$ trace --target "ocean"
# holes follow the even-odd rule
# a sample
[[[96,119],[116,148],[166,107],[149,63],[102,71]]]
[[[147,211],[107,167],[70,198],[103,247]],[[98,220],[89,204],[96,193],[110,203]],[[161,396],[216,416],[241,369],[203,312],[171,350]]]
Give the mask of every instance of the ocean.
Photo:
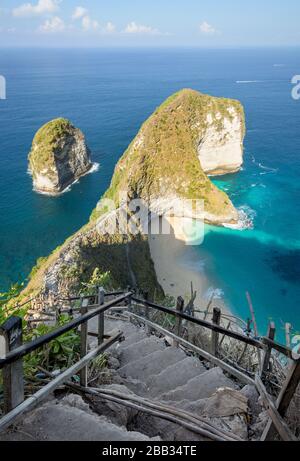
[[[116,163],[137,132],[142,123],[164,99],[177,90],[188,87],[213,95],[239,99],[245,106],[247,129],[243,170],[237,174],[216,178],[214,182],[228,193],[235,205],[242,208],[253,221],[253,228],[245,231],[207,227],[204,242],[197,250],[213,288],[223,297],[234,313],[244,318],[250,317],[245,292],[250,291],[256,313],[260,332],[265,333],[269,319],[276,321],[278,333],[282,337],[284,322],[291,322],[296,333],[300,328],[300,102],[291,99],[292,77],[300,72],[300,49],[276,49],[211,50],[193,49],[84,49],[78,50],[0,49],[0,72],[7,80],[7,99],[0,102],[0,291],[8,288],[11,283],[23,280],[29,273],[37,258],[47,255],[86,222],[101,195],[108,187]],[[36,194],[32,189],[32,180],[27,171],[27,158],[34,134],[42,124],[58,116],[67,117],[85,133],[95,161],[101,165],[98,171],[81,179],[69,192],[55,198]]]

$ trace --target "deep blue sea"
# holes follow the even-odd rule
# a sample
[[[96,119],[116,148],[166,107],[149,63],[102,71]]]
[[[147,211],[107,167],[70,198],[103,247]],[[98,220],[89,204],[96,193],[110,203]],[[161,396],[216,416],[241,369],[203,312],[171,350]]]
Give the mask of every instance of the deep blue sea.
[[[269,318],[275,319],[280,332],[283,322],[291,321],[296,332],[300,327],[300,103],[291,98],[291,77],[300,73],[300,49],[199,50],[195,49],[143,50],[116,49],[106,50],[8,50],[0,49],[0,73],[7,79],[7,100],[0,100],[0,290],[8,287],[11,283],[25,278],[38,257],[47,255],[67,237],[85,223],[101,195],[108,187],[116,162],[137,132],[141,124],[166,97],[185,86],[214,95],[240,99],[245,108],[247,121],[244,170],[237,174],[216,179],[215,183],[226,190],[236,205],[246,207],[254,219],[254,229],[242,232],[208,227],[204,244],[198,250],[205,263],[205,270],[211,279],[213,288],[218,288],[234,312],[245,318],[250,315],[244,292],[250,291],[258,319],[260,330],[264,332]],[[68,117],[85,132],[94,160],[102,165],[99,171],[83,178],[69,192],[57,198],[51,198],[33,193],[31,177],[27,173],[27,157],[34,134],[42,124],[58,116]]]

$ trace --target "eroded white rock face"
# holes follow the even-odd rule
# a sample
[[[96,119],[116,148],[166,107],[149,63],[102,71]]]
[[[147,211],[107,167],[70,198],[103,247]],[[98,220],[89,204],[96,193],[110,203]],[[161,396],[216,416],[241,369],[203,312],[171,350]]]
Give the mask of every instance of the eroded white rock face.
[[[215,118],[209,113],[207,117],[207,128],[205,134],[201,139],[199,143],[198,150],[199,159],[202,167],[205,172],[210,175],[221,175],[229,173],[233,173],[239,171],[243,163],[243,150],[244,128],[244,121],[241,114],[237,112],[235,108],[232,107],[227,110],[233,117],[224,117],[220,114],[216,114]]]
[[[182,233],[182,227],[185,227],[186,221],[181,222],[184,219],[189,221],[194,220],[205,223],[221,226],[227,223],[236,222],[238,221],[238,211],[232,206],[228,208],[227,213],[215,215],[206,211],[204,202],[199,201],[197,205],[193,202],[181,198],[175,195],[170,195],[162,199],[152,199],[150,207],[150,211],[158,216],[163,216],[167,219],[172,216],[178,219],[172,220],[172,225],[176,234],[177,232],[179,237]]]

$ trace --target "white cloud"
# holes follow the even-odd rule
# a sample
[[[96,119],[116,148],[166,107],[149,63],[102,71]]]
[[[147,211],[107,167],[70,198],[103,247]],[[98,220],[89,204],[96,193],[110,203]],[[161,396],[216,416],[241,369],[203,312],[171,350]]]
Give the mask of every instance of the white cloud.
[[[200,24],[200,30],[203,34],[210,35],[215,35],[217,32],[217,30],[211,25],[207,22],[205,21]]]
[[[82,29],[85,31],[93,31],[98,30],[100,26],[97,20],[94,20],[89,14],[89,10],[81,6],[77,6],[74,11],[72,15],[72,18],[74,21],[81,20]]]
[[[93,20],[89,14],[89,10],[88,9],[83,7],[84,6],[77,6],[74,11],[72,15],[73,22],[78,20],[81,19],[81,25],[83,30],[88,31],[94,30],[98,30],[100,26],[98,20],[97,22],[94,18]]]
[[[82,28],[86,31],[97,30],[99,29],[99,25],[98,21],[92,19],[90,16],[87,15],[82,18]]]
[[[37,16],[52,13],[59,9],[58,3],[59,4],[61,0],[38,0],[38,4],[26,3],[18,7],[13,9],[12,12],[13,16],[18,17],[26,17]]]
[[[150,26],[141,25],[136,23],[136,22],[133,21],[127,25],[124,31],[125,33],[130,34],[145,34],[156,35],[160,35],[160,33],[157,29],[153,28]]]
[[[64,22],[60,17],[56,16],[55,16],[50,19],[46,20],[38,29],[40,32],[47,33],[61,32],[65,30],[66,27]]]
[[[74,11],[72,15],[72,19],[75,20],[77,20],[82,18],[88,14],[88,10],[85,8],[81,6],[77,6]]]
[[[3,33],[8,33],[12,34],[16,32],[17,29],[12,27],[13,28],[6,28],[0,27],[0,32]]]
[[[107,34],[111,34],[116,32],[116,27],[112,22],[108,22],[103,29],[103,32]]]

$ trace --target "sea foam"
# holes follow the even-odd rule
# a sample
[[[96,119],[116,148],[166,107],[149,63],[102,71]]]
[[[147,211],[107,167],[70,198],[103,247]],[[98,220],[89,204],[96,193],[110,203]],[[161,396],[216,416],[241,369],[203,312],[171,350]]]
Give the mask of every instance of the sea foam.
[[[208,301],[213,298],[214,299],[223,299],[224,295],[224,291],[220,288],[209,287],[206,291],[203,297],[204,299]]]
[[[244,230],[249,230],[254,229],[254,220],[256,216],[256,211],[254,210],[250,207],[246,205],[245,205],[238,208],[238,212],[239,218],[237,223],[235,224],[224,224],[225,229],[226,228],[243,231]]]
[[[100,167],[100,164],[96,162],[95,161],[89,171],[84,174],[79,178],[75,179],[74,181],[58,194],[53,194],[46,192],[40,191],[34,188],[33,186],[33,191],[41,195],[56,197],[67,193],[71,191],[72,187],[80,181],[81,177],[88,176],[86,175],[92,174],[98,171]],[[33,175],[30,169],[28,169],[27,172],[29,175]]]

